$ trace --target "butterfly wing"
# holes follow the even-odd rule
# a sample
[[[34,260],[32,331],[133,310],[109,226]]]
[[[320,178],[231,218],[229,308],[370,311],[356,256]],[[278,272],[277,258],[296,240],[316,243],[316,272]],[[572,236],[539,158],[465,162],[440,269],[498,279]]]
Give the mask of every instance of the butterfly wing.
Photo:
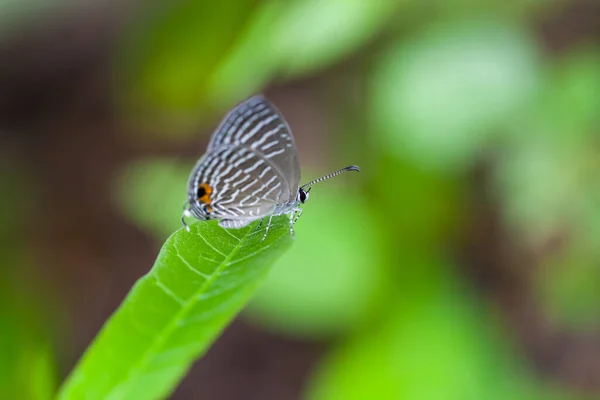
[[[211,138],[207,152],[198,162],[191,175],[188,188],[189,198],[207,208],[207,219],[222,219],[222,226],[231,227],[242,227],[253,221],[273,213],[277,207],[295,200],[300,178],[300,171],[295,144],[289,127],[279,112],[262,96],[255,96],[236,106],[223,120]]]
[[[244,220],[248,223],[272,213],[287,197],[286,188],[280,176],[272,166],[258,153],[244,146],[236,146],[224,145],[209,152],[198,164],[190,184],[190,193],[198,193],[199,188],[210,188],[210,196],[203,198],[196,194],[195,196],[207,206],[211,219]]]
[[[212,136],[208,148],[209,152],[224,146],[243,146],[254,152],[265,160],[268,164],[281,178],[284,187],[283,192],[286,196],[279,200],[283,203],[291,202],[295,199],[299,185],[300,177],[300,168],[295,143],[289,126],[280,112],[261,95],[252,97],[241,103],[228,113]]]

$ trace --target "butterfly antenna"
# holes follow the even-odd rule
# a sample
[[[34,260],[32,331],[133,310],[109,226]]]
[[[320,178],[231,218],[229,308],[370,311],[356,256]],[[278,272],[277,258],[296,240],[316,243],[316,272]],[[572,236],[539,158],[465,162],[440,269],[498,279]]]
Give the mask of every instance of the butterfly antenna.
[[[310,187],[315,184],[324,181],[342,174],[349,171],[355,171],[360,172],[360,170],[358,166],[351,165],[351,166],[346,167],[319,178],[312,181],[302,186],[301,189],[305,189],[307,187],[311,188]]]

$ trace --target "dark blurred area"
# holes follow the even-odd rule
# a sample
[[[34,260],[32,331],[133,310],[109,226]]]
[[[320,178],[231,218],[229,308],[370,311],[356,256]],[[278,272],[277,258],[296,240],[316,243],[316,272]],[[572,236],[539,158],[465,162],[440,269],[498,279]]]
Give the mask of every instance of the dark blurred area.
[[[178,227],[187,176],[221,116],[236,103],[261,91],[287,116],[298,146],[305,181],[346,164],[360,164],[362,175],[315,189],[298,225],[295,247],[277,264],[252,303],[186,377],[172,399],[238,399],[583,399],[600,397],[600,4],[596,0],[533,1],[346,1],[325,0],[208,2],[204,1],[10,0],[0,3],[0,235],[0,399],[49,399],[134,282],[150,268],[164,239]]]

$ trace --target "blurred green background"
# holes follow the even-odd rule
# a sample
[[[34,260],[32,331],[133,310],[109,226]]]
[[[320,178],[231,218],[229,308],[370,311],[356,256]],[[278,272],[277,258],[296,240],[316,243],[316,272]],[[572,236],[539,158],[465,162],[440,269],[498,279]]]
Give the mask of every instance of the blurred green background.
[[[48,399],[134,282],[149,268],[163,240],[179,226],[187,176],[224,112],[244,98],[261,91],[284,113],[294,131],[305,182],[347,164],[359,164],[363,172],[316,186],[297,226],[294,246],[277,264],[255,298],[175,392],[173,399],[347,400],[360,399],[600,399],[600,2],[593,0],[442,1],[340,0],[134,1],[5,0],[0,2],[0,266],[0,399]]]

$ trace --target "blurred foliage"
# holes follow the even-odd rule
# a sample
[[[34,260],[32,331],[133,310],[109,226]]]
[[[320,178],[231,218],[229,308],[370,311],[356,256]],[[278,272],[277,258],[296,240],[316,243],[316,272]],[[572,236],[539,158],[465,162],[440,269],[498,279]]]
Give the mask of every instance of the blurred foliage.
[[[546,399],[536,388],[513,351],[494,333],[499,331],[494,321],[484,321],[482,317],[484,310],[476,306],[477,300],[463,293],[469,292],[457,284],[449,273],[442,282],[430,286],[420,297],[400,300],[402,304],[389,306],[390,310],[403,310],[391,314],[390,319],[380,326],[375,326],[333,352],[316,373],[309,387],[306,398],[313,400],[347,400],[371,398],[378,399],[499,399]],[[407,264],[406,268],[416,269],[425,267],[418,264]]]
[[[51,339],[51,333],[48,327],[49,318],[43,314],[48,313],[33,293],[38,289],[30,286],[35,282],[25,281],[23,274],[31,269],[32,262],[29,250],[19,236],[22,213],[28,202],[22,196],[29,181],[23,172],[25,168],[15,164],[10,157],[0,160],[0,180],[3,196],[0,196],[0,263],[3,275],[0,284],[0,399],[43,400],[51,399],[56,389],[57,377]]]
[[[372,197],[378,199],[379,205],[372,212],[379,216],[380,227],[388,232],[387,239],[394,248],[400,248],[399,254],[403,254],[406,250],[424,252],[438,249],[442,241],[452,237],[458,233],[458,225],[463,222],[462,205],[466,183],[459,178],[437,173],[396,157],[392,148],[376,149],[377,161],[372,163],[375,172],[372,177],[370,192]]]
[[[181,215],[184,198],[180,194],[185,193],[187,185],[187,178],[194,164],[181,162],[171,159],[164,158],[160,159],[156,158],[136,161],[127,166],[117,180],[114,191],[114,201],[123,212],[123,215],[138,224],[161,241],[166,239],[172,232],[181,227]]]
[[[386,0],[365,1],[361,0],[315,0],[286,2],[278,0],[243,0],[229,3],[225,6],[213,2],[184,0],[170,3],[158,3],[150,9],[149,15],[140,22],[128,42],[123,46],[121,66],[127,79],[129,104],[135,104],[142,114],[141,120],[149,119],[155,123],[166,115],[171,126],[176,121],[185,124],[194,124],[202,118],[199,110],[218,110],[261,89],[270,80],[281,74],[289,77],[312,73],[346,56],[375,34],[393,14],[398,2]]]
[[[358,0],[310,0],[306,1],[295,1],[278,20],[274,31],[270,36],[274,38],[273,52],[277,57],[285,73],[290,77],[298,74],[305,75],[335,62],[363,43],[381,28],[385,22],[390,20],[398,8],[399,1],[381,0],[368,1]]]
[[[64,4],[67,0],[0,0],[0,44],[3,42],[4,35],[8,36],[16,30],[38,22],[36,18],[43,14],[50,15],[57,9]]]
[[[598,304],[600,304],[600,268],[596,262],[597,258],[575,245],[559,256],[553,258],[545,264],[543,271],[543,278],[537,282],[537,289],[540,297],[547,309],[553,317],[554,323],[573,327],[581,331],[589,331],[600,326],[598,319],[599,315]]]
[[[20,293],[15,292],[14,288],[23,286],[13,279],[3,279],[0,283],[0,351],[2,355],[0,359],[0,399],[46,400],[53,398],[57,383],[57,376],[53,351],[43,319],[40,315],[41,306]],[[0,249],[4,253],[0,262],[4,265],[14,265],[15,259],[8,260],[4,249]]]
[[[538,246],[557,235],[566,239],[561,247],[542,259],[543,272],[537,285],[547,311],[561,324],[579,327],[598,327],[598,305],[600,301],[600,280],[594,279],[600,272],[597,262],[600,252],[597,244],[600,240],[600,183],[596,178],[600,172],[600,165],[597,161],[600,153],[597,138],[600,131],[600,91],[590,89],[600,86],[600,56],[595,48],[586,47],[569,52],[545,72],[543,83],[534,100],[523,109],[508,131],[506,139],[507,147],[500,155],[495,179],[496,189],[507,223],[531,245]]]
[[[171,110],[186,107],[197,110],[202,103],[208,81],[221,58],[235,43],[240,33],[240,28],[249,24],[258,7],[256,0],[247,0],[223,3],[217,7],[213,2],[186,0],[171,2],[154,2],[153,7],[149,7],[148,16],[140,23],[123,50],[125,73],[133,87],[137,89],[150,104]]]
[[[498,171],[499,192],[507,213],[507,219],[534,240],[547,235],[554,228],[566,222],[586,225],[590,213],[594,214],[597,207],[586,205],[596,197],[592,196],[599,186],[595,177],[600,165],[595,161],[598,155],[598,148],[593,146],[600,126],[600,92],[589,89],[600,86],[600,56],[592,48],[569,54],[545,74],[545,83],[535,98],[513,123],[508,136],[510,147],[504,152]]]
[[[518,27],[492,20],[467,20],[432,25],[408,40],[401,41],[382,57],[379,68],[375,73],[372,105],[378,130],[386,134],[379,138],[380,145],[385,148],[393,147],[400,157],[406,157],[425,167],[449,170],[465,167],[477,159],[477,152],[519,111],[535,90],[539,73],[536,51],[529,36]]]

